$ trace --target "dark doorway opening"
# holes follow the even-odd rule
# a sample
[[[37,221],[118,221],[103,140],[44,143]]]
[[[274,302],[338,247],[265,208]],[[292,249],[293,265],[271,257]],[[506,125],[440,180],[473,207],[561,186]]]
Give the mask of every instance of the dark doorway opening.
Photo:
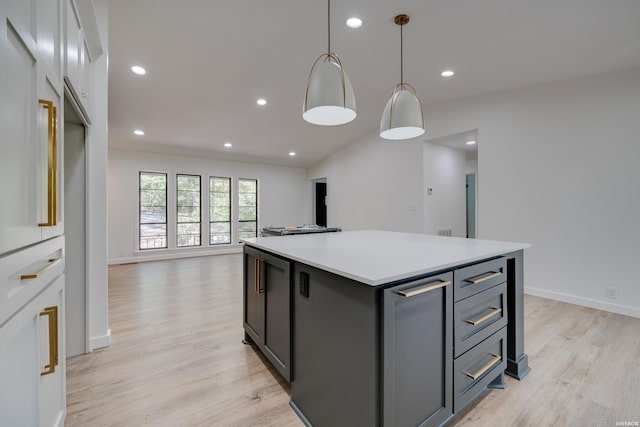
[[[315,205],[316,209],[315,216],[317,225],[325,227],[327,226],[327,209],[326,200],[327,190],[327,186],[326,182],[315,182]]]

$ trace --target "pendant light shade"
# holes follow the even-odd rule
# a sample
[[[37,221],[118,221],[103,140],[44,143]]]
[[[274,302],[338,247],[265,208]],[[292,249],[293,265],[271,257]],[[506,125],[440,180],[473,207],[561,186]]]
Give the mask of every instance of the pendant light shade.
[[[342,66],[342,64],[336,54],[331,52],[330,35],[330,0],[328,0],[328,46],[327,53],[320,55],[313,64],[309,76],[303,106],[303,119],[312,124],[328,126],[347,123],[356,118],[356,108],[354,92],[350,81]]]
[[[413,87],[405,83],[401,83],[396,86],[393,92],[385,107],[380,124],[380,135],[383,139],[394,140],[400,140],[414,138],[421,135],[425,132],[424,125],[422,106]]]
[[[303,106],[303,117],[305,121],[318,125],[338,125],[350,122],[356,117],[356,109],[354,92],[349,79],[336,55],[332,53],[320,55],[314,64],[310,73]]]
[[[393,140],[401,140],[414,138],[424,134],[425,130],[422,105],[413,86],[403,81],[403,50],[402,27],[409,22],[409,15],[397,15],[394,21],[401,29],[401,81],[396,86],[384,109],[380,124],[380,137],[384,139]]]

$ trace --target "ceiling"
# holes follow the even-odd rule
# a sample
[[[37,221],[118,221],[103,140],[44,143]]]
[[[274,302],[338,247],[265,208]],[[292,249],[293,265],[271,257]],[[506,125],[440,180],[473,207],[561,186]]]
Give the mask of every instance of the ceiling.
[[[354,86],[358,117],[350,124],[328,127],[309,124],[302,119],[302,103],[308,75],[314,60],[327,49],[327,2],[316,0],[110,0],[109,57],[109,141],[111,147],[180,154],[307,168],[342,147],[377,130],[384,106],[400,76],[400,30],[392,19],[401,12],[410,15],[411,21],[404,29],[404,79],[416,88],[423,105],[469,97],[491,92],[640,66],[640,1],[634,0],[344,0],[331,3],[331,42]],[[343,24],[350,15],[360,17],[364,23],[360,29],[350,29]],[[130,70],[131,65],[146,67],[146,76],[135,76]],[[445,69],[454,69],[457,75],[446,79],[439,75]],[[268,101],[267,107],[255,105],[260,96]],[[133,135],[134,128],[146,131],[144,136]],[[431,140],[426,116],[427,133],[420,140]],[[225,141],[234,145],[225,149]]]

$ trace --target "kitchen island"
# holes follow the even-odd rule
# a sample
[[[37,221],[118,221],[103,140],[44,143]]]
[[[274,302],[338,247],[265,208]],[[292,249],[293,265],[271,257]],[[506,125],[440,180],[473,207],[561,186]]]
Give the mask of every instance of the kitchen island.
[[[503,373],[522,379],[529,370],[524,345],[523,310],[523,251],[529,244],[457,238],[371,230],[348,232],[246,239],[244,253],[244,314],[245,342],[255,344],[291,386],[291,406],[308,426],[389,426],[442,425],[488,387],[504,388]]]

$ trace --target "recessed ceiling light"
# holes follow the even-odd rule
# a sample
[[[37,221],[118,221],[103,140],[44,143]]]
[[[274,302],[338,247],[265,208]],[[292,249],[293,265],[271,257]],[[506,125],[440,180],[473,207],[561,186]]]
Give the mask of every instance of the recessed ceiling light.
[[[352,17],[346,20],[346,25],[351,28],[360,28],[362,25],[362,20],[358,18],[354,17]]]
[[[261,106],[265,106],[267,103],[266,99],[262,98],[261,98],[256,101],[257,105]]]
[[[441,73],[442,78],[443,77],[450,77],[454,75],[456,73],[452,70],[446,70]]]
[[[289,152],[289,156],[293,156],[292,157],[296,155],[296,153],[292,151],[293,152]]]
[[[139,66],[135,65],[137,66],[132,66],[131,69],[132,72],[138,75],[144,75],[146,74],[146,70],[143,67]]]
[[[467,140],[466,145],[472,145],[476,144],[476,141],[474,140],[470,140],[472,141],[468,141]]]
[[[232,144],[228,142],[225,142],[224,144],[224,148],[225,147],[229,148],[232,147]]]
[[[142,136],[146,133],[145,132],[141,130],[134,130],[134,132],[133,132],[135,135]]]

